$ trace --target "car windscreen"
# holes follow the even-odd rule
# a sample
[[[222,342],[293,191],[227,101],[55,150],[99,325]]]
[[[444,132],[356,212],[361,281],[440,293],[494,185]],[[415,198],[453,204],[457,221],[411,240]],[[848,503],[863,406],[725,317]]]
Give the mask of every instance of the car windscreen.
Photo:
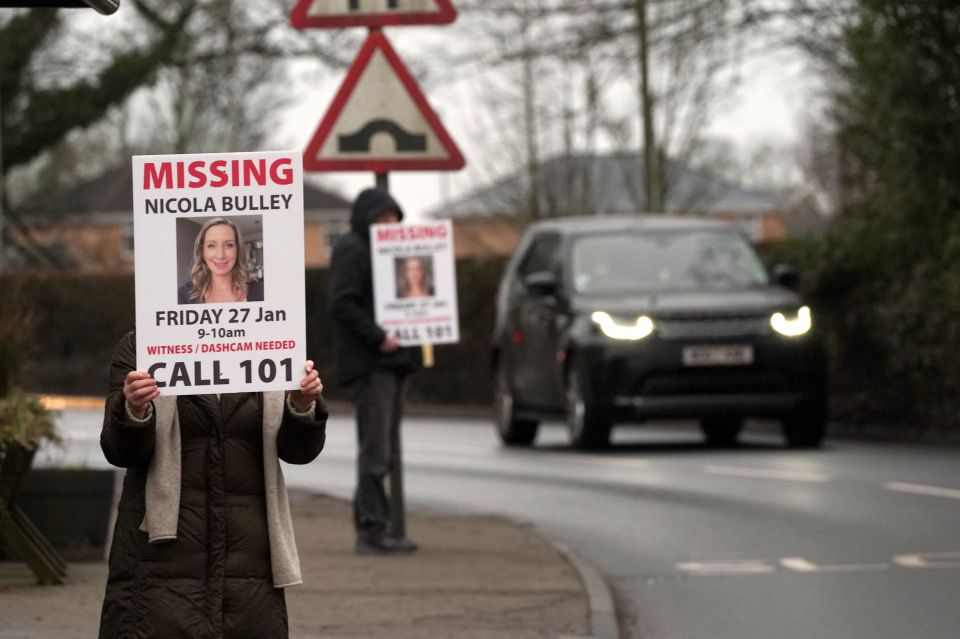
[[[738,233],[719,230],[682,230],[684,231],[627,232],[592,234],[576,238],[572,246],[572,280],[574,289],[580,294],[591,295],[638,292],[718,290],[749,288],[768,284],[769,280],[766,270],[750,244]]]

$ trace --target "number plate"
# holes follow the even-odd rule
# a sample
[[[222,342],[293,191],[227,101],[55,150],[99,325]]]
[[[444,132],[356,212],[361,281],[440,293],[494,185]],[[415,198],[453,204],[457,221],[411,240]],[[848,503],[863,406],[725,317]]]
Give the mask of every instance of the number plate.
[[[754,362],[754,356],[753,347],[749,345],[726,345],[722,346],[692,346],[684,347],[682,353],[683,362],[685,366],[726,366],[749,365]]]

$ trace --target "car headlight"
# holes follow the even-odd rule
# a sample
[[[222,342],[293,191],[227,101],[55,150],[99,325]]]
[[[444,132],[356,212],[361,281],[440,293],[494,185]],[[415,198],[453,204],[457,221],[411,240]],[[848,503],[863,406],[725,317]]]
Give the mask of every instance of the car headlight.
[[[622,324],[618,322],[607,313],[602,311],[598,311],[591,314],[591,320],[598,325],[603,334],[613,339],[634,341],[642,339],[652,334],[654,327],[652,319],[644,315],[638,317],[634,324]]]
[[[812,318],[810,308],[806,306],[802,306],[797,312],[795,317],[787,317],[784,313],[778,312],[773,314],[770,319],[770,325],[779,334],[789,337],[796,337],[804,335],[809,332],[812,327]]]

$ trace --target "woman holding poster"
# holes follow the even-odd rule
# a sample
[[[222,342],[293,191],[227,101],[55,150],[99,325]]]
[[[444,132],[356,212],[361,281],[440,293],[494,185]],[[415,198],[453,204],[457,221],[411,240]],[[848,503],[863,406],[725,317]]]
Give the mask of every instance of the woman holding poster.
[[[322,385],[309,360],[297,391],[161,396],[156,381],[146,373],[135,370],[135,334],[129,333],[119,343],[111,367],[101,446],[109,463],[127,469],[115,525],[99,635],[101,639],[187,637],[196,639],[233,638],[281,639],[289,636],[284,588],[302,582],[290,514],[279,461],[303,465],[313,460],[324,446],[327,412],[321,396]]]
[[[194,259],[191,271],[191,280],[178,289],[178,304],[249,302],[264,301],[263,281],[250,282],[247,267],[246,251],[240,231],[236,224],[225,218],[212,218],[204,224],[195,239],[193,255]]]

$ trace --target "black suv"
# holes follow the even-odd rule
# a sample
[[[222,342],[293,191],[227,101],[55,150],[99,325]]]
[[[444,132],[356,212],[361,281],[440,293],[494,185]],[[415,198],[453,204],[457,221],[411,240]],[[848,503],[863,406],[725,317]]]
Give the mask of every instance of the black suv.
[[[826,355],[808,308],[793,290],[797,276],[789,266],[775,266],[771,277],[745,237],[728,223],[684,217],[630,216],[567,218],[538,223],[529,228],[507,266],[499,289],[492,355],[496,393],[495,406],[498,431],[504,444],[531,445],[540,420],[565,416],[573,446],[595,449],[607,445],[613,423],[658,418],[697,418],[709,444],[734,444],[745,417],[780,418],[786,440],[791,447],[816,447],[822,442],[826,422]]]

